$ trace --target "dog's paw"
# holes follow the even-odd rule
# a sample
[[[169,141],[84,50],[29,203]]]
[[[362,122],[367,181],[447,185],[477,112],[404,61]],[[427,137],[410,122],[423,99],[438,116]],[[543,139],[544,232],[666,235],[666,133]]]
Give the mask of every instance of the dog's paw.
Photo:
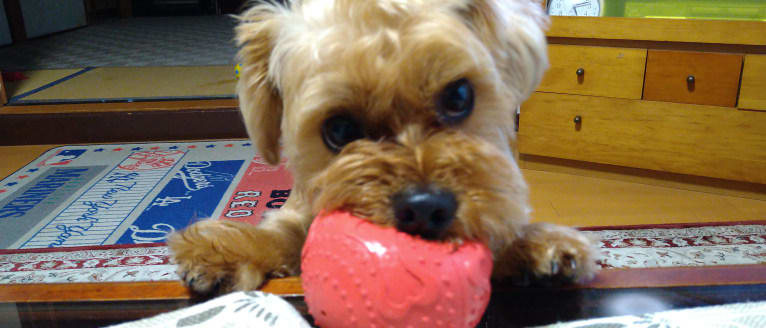
[[[196,293],[201,294],[212,294],[222,289],[222,284],[226,281],[230,280],[229,275],[224,271],[215,271],[198,260],[193,258],[176,257],[172,260],[178,265],[176,272],[184,285]]]
[[[250,290],[255,289],[263,283],[267,274],[277,269],[280,261],[280,253],[264,254],[263,250],[275,247],[274,239],[264,233],[257,231],[255,227],[236,222],[217,220],[207,220],[196,223],[185,230],[171,235],[168,239],[168,245],[171,251],[173,262],[178,265],[177,273],[182,282],[194,292],[202,295],[223,293],[235,290]]]
[[[596,262],[596,256],[597,252],[594,241],[584,234],[572,228],[544,223],[535,223],[525,227],[523,235],[512,244],[508,260],[513,261],[513,270],[508,274],[514,284],[525,286],[530,285],[541,285],[545,286],[570,284],[588,281],[593,278],[598,269]]]

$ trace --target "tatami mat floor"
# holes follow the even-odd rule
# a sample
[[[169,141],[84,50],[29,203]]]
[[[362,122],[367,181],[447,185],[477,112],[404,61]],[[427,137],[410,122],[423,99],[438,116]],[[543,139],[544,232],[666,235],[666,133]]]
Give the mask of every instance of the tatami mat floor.
[[[139,17],[101,21],[85,27],[30,40],[0,48],[0,71],[24,74],[28,79],[17,81],[5,81],[10,104],[45,103],[131,101],[179,99],[199,99],[233,97],[235,80],[233,68],[237,49],[234,39],[235,18],[225,15],[212,16]],[[82,75],[60,81],[78,73]]]
[[[24,78],[16,81],[6,81],[6,92],[10,98],[17,97],[54,82],[76,73],[82,69],[79,68],[75,68],[71,69],[52,69],[36,70],[21,72]]]
[[[211,66],[132,67],[108,67],[89,69],[64,69],[27,71],[22,73],[27,79],[9,82],[6,87],[11,104],[72,102],[115,101],[181,99],[228,98],[234,97],[236,80],[233,65],[217,65]]]
[[[77,29],[47,36],[0,48],[0,70],[7,71],[92,67],[182,66],[233,65],[237,49],[234,40],[234,31],[235,19],[229,16],[213,16],[139,17],[109,20]]]

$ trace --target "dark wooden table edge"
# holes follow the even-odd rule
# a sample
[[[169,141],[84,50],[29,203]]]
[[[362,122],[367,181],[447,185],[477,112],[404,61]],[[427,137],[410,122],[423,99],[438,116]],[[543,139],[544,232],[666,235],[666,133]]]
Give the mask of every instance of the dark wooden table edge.
[[[79,113],[115,112],[136,111],[153,111],[176,110],[199,109],[213,109],[238,108],[238,99],[232,99],[188,100],[180,99],[178,100],[144,101],[124,102],[104,102],[82,103],[54,104],[25,104],[17,105],[9,104],[0,108],[0,118],[3,115],[17,115],[21,114],[28,115],[62,114]]]
[[[160,282],[75,283],[45,284],[8,284],[0,285],[0,303],[70,302],[130,301],[171,300],[188,300],[195,297],[179,281],[164,281]],[[728,266],[627,269],[612,269],[602,270],[592,282],[561,288],[570,289],[612,289],[717,286],[766,284],[766,265],[738,265]],[[286,297],[302,296],[301,280],[297,276],[271,280],[260,290]],[[508,292],[521,287],[511,287],[500,284],[493,287],[495,292]]]
[[[26,106],[10,106],[0,107],[0,146],[46,144],[67,144],[113,142],[139,142],[161,140],[243,138],[247,136],[236,99],[218,100],[146,102],[94,104]]]
[[[766,284],[766,265],[762,264],[717,266],[695,267],[646,268],[638,269],[610,269],[602,270],[592,281],[577,288],[647,288],[693,286],[751,285],[756,284]]]

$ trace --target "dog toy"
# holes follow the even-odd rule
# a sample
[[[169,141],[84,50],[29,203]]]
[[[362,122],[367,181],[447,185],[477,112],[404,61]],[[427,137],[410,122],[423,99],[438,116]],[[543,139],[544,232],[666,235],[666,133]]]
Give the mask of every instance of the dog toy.
[[[481,318],[490,298],[490,277],[492,269],[492,253],[482,242],[468,241],[458,245],[454,243],[429,241],[398,231],[394,228],[379,226],[342,211],[319,215],[311,224],[302,253],[302,284],[309,311],[319,326],[324,328],[343,327],[475,327]]]
[[[240,63],[236,64],[234,70],[235,76],[237,80],[240,78],[240,74],[242,69]]]

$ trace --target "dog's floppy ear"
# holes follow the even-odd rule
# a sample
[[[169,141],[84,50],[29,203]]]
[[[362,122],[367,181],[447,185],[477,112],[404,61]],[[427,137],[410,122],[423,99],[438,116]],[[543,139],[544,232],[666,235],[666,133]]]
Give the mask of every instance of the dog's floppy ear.
[[[272,52],[281,29],[284,24],[282,17],[287,9],[275,4],[268,3],[257,5],[247,10],[239,17],[239,24],[236,28],[236,40],[240,50],[238,54],[241,66],[240,78],[237,85],[240,107],[249,136],[253,141],[261,156],[269,163],[275,165],[279,163],[280,157],[279,153],[283,107],[281,96],[270,74],[272,63]]]
[[[544,72],[548,68],[547,49],[547,42],[544,32],[550,21],[539,1],[533,0],[468,0],[467,10],[463,11],[463,15],[485,44],[489,45],[505,83],[516,91],[519,102],[525,100],[534,90],[538,85]]]

